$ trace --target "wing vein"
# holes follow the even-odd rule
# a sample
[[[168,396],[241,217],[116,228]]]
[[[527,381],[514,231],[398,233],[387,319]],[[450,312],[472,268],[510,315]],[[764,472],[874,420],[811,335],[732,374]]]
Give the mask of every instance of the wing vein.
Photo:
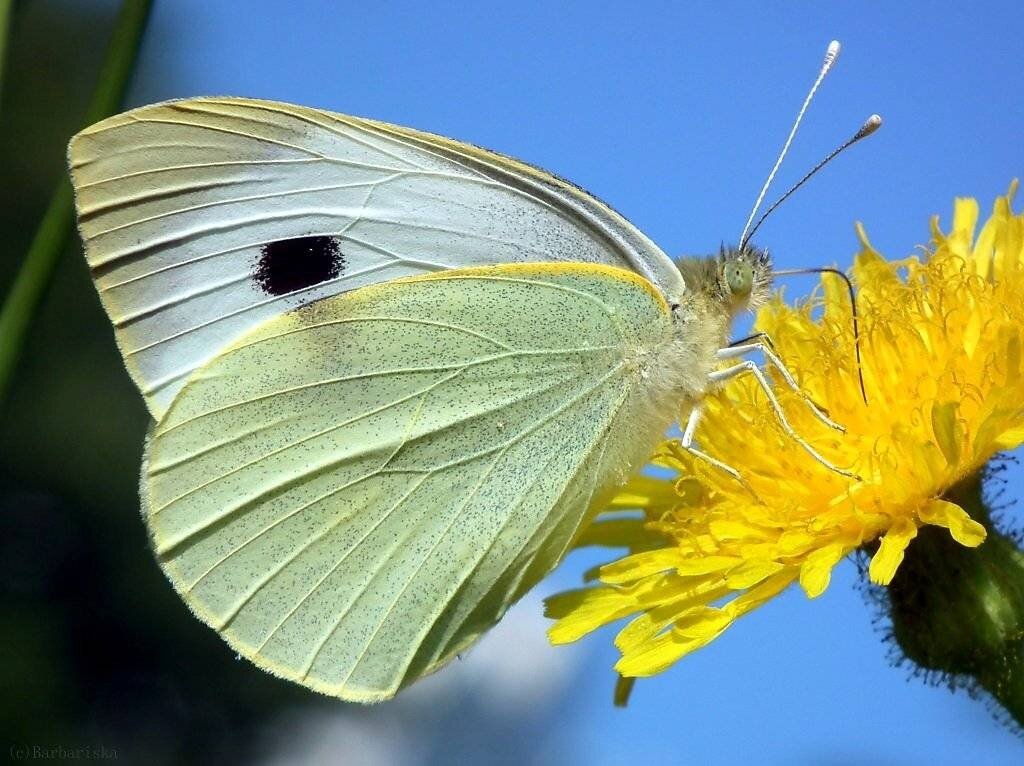
[[[245,104],[244,107],[256,111],[264,111],[289,117],[298,121],[316,126],[385,155],[394,160],[422,169],[419,165],[409,159],[401,157],[395,154],[364,140],[360,140],[350,135],[344,133],[327,124],[311,118],[309,115],[266,102]],[[252,118],[245,118],[235,113],[219,111],[215,109],[194,109],[194,111],[211,113],[231,119],[246,119],[253,122],[260,123]],[[212,105],[217,104],[222,105],[241,106],[235,102],[210,100],[198,102],[203,104]]]
[[[501,447],[482,476],[454,514],[442,533],[421,560],[379,620],[369,639],[363,645],[354,664],[340,684],[343,688],[364,658],[369,648],[384,625],[393,613],[399,601],[422,570],[438,547],[445,539],[448,533],[461,516],[472,499],[479,491],[485,479],[490,476],[498,462],[508,451],[514,445],[584,398],[591,396],[603,382],[622,369],[621,363],[603,376],[584,393],[578,394],[541,420],[537,425],[524,431],[513,440]],[[345,615],[344,612],[330,632],[318,646],[306,669],[303,679],[307,677],[320,652],[339,627]],[[363,591],[369,587],[369,581]]]
[[[89,237],[98,237],[140,226],[164,219],[222,206],[240,203],[264,201],[306,194],[370,187],[386,182],[397,176],[393,175],[383,179],[327,185],[316,187],[289,189],[269,193],[221,199],[164,212],[147,217],[137,219],[99,231],[91,233]],[[243,179],[228,181],[220,181],[210,184],[208,188],[219,188],[244,183],[251,183],[253,179]],[[110,204],[111,207],[124,206],[135,203],[146,202],[145,198],[129,199]],[[94,217],[102,213],[104,208],[97,209],[83,209],[80,213],[80,218],[84,216]]]
[[[598,438],[589,445],[584,455],[583,460],[587,459],[593,451],[595,444],[599,443],[601,446],[601,457],[598,461],[602,463],[610,440],[606,437],[611,425],[620,416],[622,406],[629,395],[629,388],[627,383],[612,412],[612,416],[606,420],[598,432]],[[533,533],[527,538],[519,549],[516,557],[510,559],[514,562],[534,541],[538,533],[544,528],[540,525],[536,525],[534,529]],[[560,560],[571,543],[579,529],[580,525],[584,523],[586,517],[584,513],[580,518],[572,535],[567,537],[567,542],[563,549],[555,560]],[[519,576],[515,579],[516,587],[508,589],[510,593],[514,593],[518,592],[521,581],[529,573],[529,567],[525,567],[520,570]],[[451,635],[461,635],[463,627],[466,623],[473,615],[473,611],[468,611],[463,619],[455,630],[450,631]],[[588,499],[584,506],[585,508],[589,508],[593,500],[596,485],[592,484]],[[563,496],[571,481],[571,476],[563,485],[562,490],[559,495],[559,500]],[[432,617],[432,622],[436,624],[436,622],[443,610],[436,610]],[[405,665],[406,670],[415,658],[415,654],[411,654],[408,661]],[[493,580],[492,583],[500,579],[501,575],[508,571],[510,567],[506,567],[506,569]],[[419,633],[419,638],[426,636],[429,631],[429,629]],[[468,580],[469,575],[467,575],[460,585],[460,589],[464,587],[464,583]],[[496,538],[488,546],[488,550],[492,549]],[[479,561],[483,559],[482,555],[475,566],[479,567]],[[596,473],[600,476],[600,469]],[[513,598],[508,601],[516,600]]]
[[[282,394],[292,393],[320,386],[367,378],[400,374],[451,370],[466,366],[470,367],[519,356],[555,356],[573,354],[587,354],[615,350],[618,346],[597,346],[584,348],[525,350],[515,350],[483,357],[466,362],[461,362],[444,365],[433,365],[421,367],[396,368],[391,370],[371,371],[345,376],[323,379],[310,383],[300,384],[219,407],[179,421],[158,431],[161,436],[204,417],[229,411],[240,406],[269,399]],[[277,338],[289,333],[269,337]]]
[[[465,368],[460,368],[425,387],[344,421],[303,437],[246,462],[232,469],[207,480],[151,510],[150,516],[154,517],[162,511],[201,490],[211,485],[283,452],[340,429],[378,413],[382,412],[427,393],[461,374]],[[279,489],[283,482],[276,482],[261,488],[257,494],[244,500],[241,504],[216,517],[215,522],[257,502],[263,497]],[[294,483],[310,475],[329,468],[337,459],[326,465],[307,466],[305,470],[290,478],[287,483]],[[186,537],[174,544],[178,546]]]
[[[499,453],[479,478],[470,492],[462,502],[436,543],[431,548],[427,555],[389,606],[384,616],[379,622],[347,675],[341,682],[341,686],[345,685],[364,655],[366,650],[390,615],[398,601],[418,574],[426,560],[458,519],[468,504],[477,493],[500,459],[503,453]],[[364,585],[356,597],[350,603],[347,609],[341,613],[330,630],[316,646],[304,670],[302,678],[306,679],[321,651],[334,634],[354,605],[368,589],[375,577],[371,577]]]
[[[147,169],[111,176],[78,184],[78,189],[82,191],[109,184],[152,175],[156,175],[168,172],[225,167],[240,167],[270,165],[280,165],[301,164],[331,161],[329,157],[307,157],[302,158],[291,158],[251,160],[231,160],[207,162],[188,163]]]
[[[345,560],[383,523],[432,475],[424,474],[383,514],[377,522],[372,525],[306,593],[276,624],[260,644],[256,651],[261,651],[273,637],[310,597],[314,595],[328,578],[333,575]],[[425,394],[419,407],[411,418],[406,430],[406,438],[418,419],[425,399]],[[396,456],[405,443],[404,439],[397,448],[371,476],[376,475]]]

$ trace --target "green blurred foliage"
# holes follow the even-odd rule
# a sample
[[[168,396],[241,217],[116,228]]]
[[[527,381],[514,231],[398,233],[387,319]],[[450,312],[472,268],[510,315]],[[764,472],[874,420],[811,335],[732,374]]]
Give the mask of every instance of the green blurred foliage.
[[[232,660],[229,648],[188,613],[154,564],[138,514],[137,479],[142,441],[149,418],[118,357],[110,327],[91,284],[77,238],[73,237],[35,322],[9,396],[0,408],[0,644],[7,650],[0,666],[0,722],[3,744],[115,748],[121,761],[155,763],[247,761],[261,725],[284,706],[333,704]],[[79,128],[118,7],[115,1],[31,0],[15,4],[0,110],[0,296],[10,283],[64,167],[66,141]]]

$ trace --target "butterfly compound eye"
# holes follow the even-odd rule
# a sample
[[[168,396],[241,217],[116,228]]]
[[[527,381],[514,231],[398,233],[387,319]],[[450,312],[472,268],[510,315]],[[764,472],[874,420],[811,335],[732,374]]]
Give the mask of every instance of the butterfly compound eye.
[[[750,263],[743,261],[736,261],[726,265],[726,281],[732,295],[736,297],[742,297],[750,294],[753,283],[753,269]]]

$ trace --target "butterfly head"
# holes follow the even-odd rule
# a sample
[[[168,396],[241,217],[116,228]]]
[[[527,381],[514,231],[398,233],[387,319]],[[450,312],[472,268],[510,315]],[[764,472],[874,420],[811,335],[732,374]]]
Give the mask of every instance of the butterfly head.
[[[734,316],[744,310],[754,310],[767,300],[772,282],[772,269],[770,256],[767,251],[748,244],[737,248],[723,246],[716,259],[718,270],[719,292],[723,302]]]
[[[770,256],[766,250],[747,244],[740,247],[727,246],[723,245],[717,255],[701,258],[682,258],[676,262],[689,291],[700,295],[714,305],[722,307],[729,317],[734,317],[745,310],[754,310],[768,299],[772,282],[772,269]]]

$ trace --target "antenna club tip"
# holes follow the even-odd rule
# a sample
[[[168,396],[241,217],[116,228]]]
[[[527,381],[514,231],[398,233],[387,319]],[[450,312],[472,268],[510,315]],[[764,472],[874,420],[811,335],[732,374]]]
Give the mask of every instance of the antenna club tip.
[[[883,122],[881,116],[877,114],[872,114],[865,122],[857,133],[856,138],[858,140],[867,136],[873,133],[880,128]]]
[[[833,63],[838,56],[841,50],[841,43],[837,40],[832,40],[829,44],[826,51],[825,60],[827,64]]]

